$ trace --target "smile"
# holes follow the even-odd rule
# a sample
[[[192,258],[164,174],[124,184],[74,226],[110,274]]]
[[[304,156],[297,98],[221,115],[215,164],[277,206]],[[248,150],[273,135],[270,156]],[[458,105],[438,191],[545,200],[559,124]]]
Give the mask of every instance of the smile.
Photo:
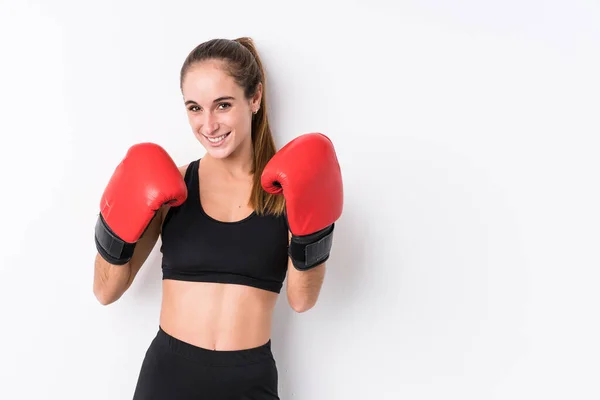
[[[227,133],[217,137],[209,137],[205,136],[208,141],[215,144],[219,143],[225,139],[231,132]]]

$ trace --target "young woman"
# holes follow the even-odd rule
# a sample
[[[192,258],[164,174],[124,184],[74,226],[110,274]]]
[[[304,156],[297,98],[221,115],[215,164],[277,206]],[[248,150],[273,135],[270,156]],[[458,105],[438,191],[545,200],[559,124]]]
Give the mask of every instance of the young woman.
[[[162,242],[163,292],[159,328],[142,364],[134,399],[278,399],[278,375],[270,344],[273,309],[287,274],[287,298],[294,311],[303,312],[313,307],[319,296],[332,243],[334,223],[342,212],[342,188],[340,171],[331,141],[321,134],[302,134],[276,153],[267,115],[264,70],[250,38],[216,39],[200,44],[188,55],[181,70],[180,83],[189,122],[195,136],[206,149],[206,155],[178,168],[161,146],[142,142],[130,148],[125,158],[117,167],[103,194],[95,235],[98,252],[95,263],[94,293],[101,304],[114,303],[128,289],[159,238]]]

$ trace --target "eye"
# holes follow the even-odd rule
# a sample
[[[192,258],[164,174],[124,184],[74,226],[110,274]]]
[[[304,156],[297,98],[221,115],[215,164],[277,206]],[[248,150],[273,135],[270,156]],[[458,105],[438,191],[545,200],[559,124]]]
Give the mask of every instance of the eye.
[[[218,106],[220,110],[226,109],[231,107],[231,103],[223,102],[225,103],[220,103]]]
[[[193,106],[188,107],[188,111],[189,110],[193,112],[197,111],[199,110],[199,106],[195,105],[191,105]]]

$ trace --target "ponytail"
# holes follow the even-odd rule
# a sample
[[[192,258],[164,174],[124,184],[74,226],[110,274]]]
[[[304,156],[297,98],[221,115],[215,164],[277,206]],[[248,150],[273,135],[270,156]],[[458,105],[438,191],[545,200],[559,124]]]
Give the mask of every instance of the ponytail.
[[[242,37],[234,40],[249,50],[255,60],[258,67],[258,80],[246,95],[249,98],[254,95],[258,87],[258,83],[262,83],[262,95],[261,104],[257,113],[253,115],[252,126],[252,139],[254,154],[252,172],[254,174],[253,181],[253,185],[250,202],[258,214],[262,214],[267,213],[277,215],[282,215],[285,207],[284,197],[280,195],[276,195],[268,193],[262,188],[261,181],[261,175],[266,165],[276,152],[276,148],[270,127],[267,114],[266,77],[260,57],[251,38],[246,37]]]

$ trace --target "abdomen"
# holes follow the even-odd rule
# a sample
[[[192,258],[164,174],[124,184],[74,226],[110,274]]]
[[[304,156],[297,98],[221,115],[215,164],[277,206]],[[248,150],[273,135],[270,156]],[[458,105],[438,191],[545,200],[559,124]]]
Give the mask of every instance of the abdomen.
[[[278,294],[248,286],[200,282],[177,281],[165,279],[163,283],[163,292],[160,325],[170,335],[196,346],[213,350],[237,350],[258,347],[270,340],[272,316]]]

